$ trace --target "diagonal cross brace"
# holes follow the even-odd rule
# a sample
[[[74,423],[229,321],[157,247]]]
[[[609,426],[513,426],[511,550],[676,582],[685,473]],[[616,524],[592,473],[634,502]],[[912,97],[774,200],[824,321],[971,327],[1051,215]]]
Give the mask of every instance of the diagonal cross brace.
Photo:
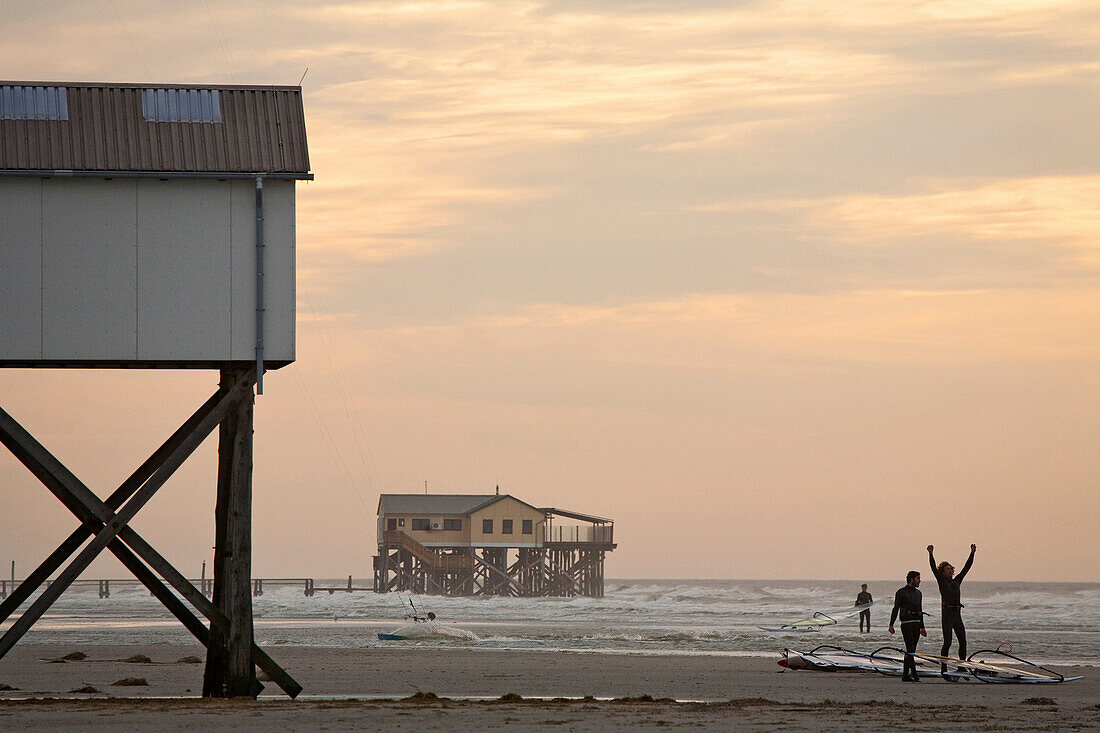
[[[7,599],[0,603],[0,623],[2,623],[46,581],[72,554],[76,552],[87,538],[102,527],[103,523],[75,503],[65,502],[66,506],[85,522],[75,529],[65,541],[31,573],[24,580]],[[199,421],[213,409],[223,392],[219,390],[202,406],[171,436],[111,495],[103,503],[113,513],[150,477],[155,469],[181,440],[194,431]],[[18,456],[17,450],[34,441],[0,408],[0,440]],[[56,496],[62,489],[52,485],[59,482],[37,461],[39,467],[30,469]],[[112,543],[110,548],[117,555],[116,548],[129,552],[121,543]],[[44,454],[46,450],[39,445],[34,452]]]
[[[83,485],[0,408],[0,440],[79,518],[86,522],[75,530],[0,606],[0,623],[7,619],[87,538],[103,527],[103,522],[91,515],[98,507],[86,507],[72,500],[66,492],[66,482]],[[209,631],[193,614],[134,553],[135,551],[216,627],[228,628],[228,621],[223,612],[213,604],[134,530],[124,526],[118,536],[127,543],[112,541],[108,547],[125,566],[159,599],[204,646],[209,646]],[[96,505],[101,503],[109,509],[107,517],[135,492],[180,442],[194,431],[201,420],[217,406],[224,393],[220,389],[103,503],[92,493]],[[301,692],[302,687],[259,647],[253,643],[251,650],[253,659],[292,699]],[[57,470],[65,476],[59,477],[46,468]]]
[[[88,524],[78,529],[65,543],[72,541],[70,552],[88,535],[103,527],[104,523],[88,515],[104,513],[109,520],[114,514],[75,477],[4,412],[0,409],[0,439],[71,511]],[[228,620],[217,608],[129,527],[123,527],[119,534],[152,566],[217,627],[228,627]],[[205,628],[124,545],[116,541],[109,545],[119,558],[184,624],[204,645],[208,645],[209,633]],[[251,650],[253,661],[293,698],[303,689],[261,649],[253,643]],[[138,476],[145,466],[132,477],[138,482],[128,490],[124,484],[111,498],[119,504],[142,482]],[[44,573],[43,579],[64,560],[60,549],[51,555],[53,566]],[[90,508],[73,500],[73,495],[91,496]],[[230,392],[251,388],[248,379],[244,379]],[[219,392],[210,400],[220,402],[225,393]],[[167,442],[158,453],[169,452]],[[200,410],[191,422],[199,422]],[[69,493],[70,485],[78,487],[76,491]],[[156,464],[152,457],[145,465]],[[186,424],[176,435],[185,433]],[[23,599],[34,591],[33,586]],[[57,473],[46,470],[47,465]]]
[[[113,540],[108,547],[122,563],[205,647],[209,646],[210,632],[186,605],[166,587],[159,577],[124,544],[118,540]],[[97,520],[89,518],[88,523],[78,526],[0,605],[0,623],[6,621],[71,555],[77,551],[87,538],[104,525]],[[194,431],[200,420],[213,410],[224,392],[219,390],[210,398],[131,475],[104,503],[112,512],[117,509],[150,477],[157,466],[161,465],[177,444]],[[20,438],[23,445],[34,440],[20,432],[14,435],[12,428],[19,426],[0,408],[0,440],[16,451],[12,444]],[[49,486],[56,479],[32,468],[33,472]],[[65,503],[78,516],[86,516],[84,508]],[[147,556],[153,556],[157,553],[149,546]],[[262,685],[257,684],[257,695],[262,689]],[[170,565],[161,558],[160,565]],[[55,488],[50,489],[56,494],[61,490]],[[45,453],[45,449],[39,446],[39,452]]]
[[[83,484],[66,486],[72,496],[85,508],[89,510],[104,524],[93,539],[41,594],[0,639],[0,656],[4,655],[49,608],[128,523],[221,420],[228,408],[234,404],[234,391],[230,390],[219,399],[216,405],[184,440],[172,450],[165,460],[119,510],[113,514],[101,501],[93,502],[86,498],[96,496]]]
[[[88,562],[106,545],[205,646],[209,644],[209,632],[134,554],[139,556],[160,574],[216,627],[229,627],[226,616],[132,529],[125,524],[206,436],[251,384],[251,374],[226,391],[220,390],[104,503],[5,412],[0,408],[0,441],[84,523],[18,588],[18,595],[0,604],[0,622],[8,616],[91,534],[97,534],[97,550],[85,550],[72,567]],[[252,660],[293,699],[303,688],[254,643],[251,648]],[[44,602],[38,612],[12,640],[12,645],[50,604]],[[118,516],[113,511],[137,491],[142,495],[130,501]],[[115,538],[116,534],[132,548],[133,552]],[[0,657],[11,647],[0,648]],[[59,585],[62,591],[71,579]]]
[[[245,385],[239,384],[230,389],[219,393],[216,400],[188,433],[170,450],[117,515],[83,484],[62,464],[5,413],[0,418],[0,436],[16,456],[64,503],[94,532],[98,532],[96,538],[0,639],[0,656],[4,655],[62,593],[88,564],[112,541],[119,531],[155,493],[171,474],[197,447],[221,420],[231,405],[239,399]]]

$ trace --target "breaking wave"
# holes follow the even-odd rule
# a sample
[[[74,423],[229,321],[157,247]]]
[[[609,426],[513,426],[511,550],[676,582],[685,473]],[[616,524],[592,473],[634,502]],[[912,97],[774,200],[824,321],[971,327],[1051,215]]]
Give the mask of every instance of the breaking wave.
[[[603,598],[411,597],[418,613],[435,612],[439,631],[417,638],[415,645],[656,654],[776,654],[785,647],[824,643],[855,646],[899,641],[886,633],[889,603],[872,608],[872,634],[859,634],[855,619],[839,616],[852,605],[859,584],[852,581],[759,581],[609,580]],[[989,648],[1007,640],[1030,658],[1051,663],[1100,664],[1100,584],[967,582],[964,588],[965,616],[971,648]],[[303,583],[264,583],[264,595],[253,598],[258,638],[263,644],[376,647],[378,633],[412,625],[405,595],[337,591],[305,595]],[[146,590],[137,586],[112,583],[110,598],[99,599],[93,587],[70,589],[27,636],[38,643],[91,643],[190,642],[189,635]],[[838,612],[839,624],[811,633],[769,633],[758,626],[775,626],[810,616],[814,611]],[[931,642],[939,638],[936,588],[925,592],[925,608],[934,615],[928,627]],[[898,582],[872,582],[871,591],[877,599],[890,599]],[[334,590],[346,582],[331,581]]]

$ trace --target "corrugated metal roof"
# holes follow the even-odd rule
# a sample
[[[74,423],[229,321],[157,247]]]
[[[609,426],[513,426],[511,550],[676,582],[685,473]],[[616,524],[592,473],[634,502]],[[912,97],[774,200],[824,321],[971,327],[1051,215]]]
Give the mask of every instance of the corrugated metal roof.
[[[268,86],[99,84],[51,82],[0,82],[0,87],[55,87],[65,90],[67,119],[0,119],[0,175],[34,171],[157,173],[202,175],[262,173],[301,179],[313,178],[310,172],[301,88]],[[220,105],[220,121],[170,122],[148,121],[143,111],[143,93],[153,89],[217,91],[215,95],[175,95],[180,98],[201,97],[205,106],[215,97]]]
[[[379,515],[408,514],[432,514],[465,515],[495,500],[504,498],[508,495],[446,495],[414,494],[381,494],[379,504]]]

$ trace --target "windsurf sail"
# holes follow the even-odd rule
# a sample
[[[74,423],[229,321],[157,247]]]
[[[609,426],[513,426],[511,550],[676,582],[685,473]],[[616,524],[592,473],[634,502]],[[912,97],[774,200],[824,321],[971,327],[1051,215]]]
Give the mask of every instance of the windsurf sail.
[[[894,656],[894,649],[884,648],[870,654],[855,651],[831,645],[821,645],[808,652],[804,652],[792,649],[783,650],[783,658],[779,662],[780,666],[795,670],[862,672],[876,672],[888,675],[901,675],[904,651]],[[926,663],[922,665],[918,659],[917,671],[920,676],[939,676],[939,668]]]
[[[772,632],[799,632],[816,631],[827,626],[837,625],[841,619],[854,617],[882,601],[874,601],[874,602],[828,612],[815,612],[811,617],[774,627],[757,626],[762,630]]]
[[[434,622],[420,622],[398,628],[388,633],[379,633],[378,638],[382,641],[416,641],[420,640],[467,641],[475,641],[480,638],[472,631],[452,626],[438,624]]]
[[[404,617],[405,620],[412,620],[416,623],[423,623],[436,620],[436,616],[434,612],[418,609],[411,594],[403,598],[399,595],[402,601],[403,605],[408,607]],[[421,605],[423,608],[423,601]]]
[[[945,675],[958,680],[975,680],[992,683],[1014,684],[1057,683],[1075,680],[1082,677],[1069,677],[1002,650],[982,650],[971,655],[965,660],[918,653],[913,654],[918,676],[935,677]],[[892,647],[882,647],[868,654],[830,645],[821,645],[807,652],[784,648],[779,664],[787,669],[823,671],[873,672],[890,676],[902,676],[905,651]],[[941,672],[941,667],[947,667],[947,673]]]
[[[439,624],[435,612],[425,609],[426,602],[422,597],[415,600],[411,594],[404,597],[399,596],[406,611],[403,619],[411,623],[387,633],[378,633],[378,639],[382,641],[435,640],[450,640],[465,641],[478,640],[478,636],[471,631],[450,625]]]
[[[858,605],[848,608],[830,612],[831,615],[841,618],[850,618],[854,617],[876,605],[884,601],[880,600]]]
[[[805,632],[816,631],[823,627],[837,624],[838,620],[823,612],[815,612],[811,617],[775,627],[769,627],[759,626],[759,628],[765,631],[778,632]]]
[[[971,670],[976,678],[984,682],[996,683],[1011,682],[1023,682],[1042,683],[1061,682],[1080,679],[1080,676],[1068,678],[1059,673],[1000,649],[981,650],[970,655],[965,662],[955,660],[960,668]]]

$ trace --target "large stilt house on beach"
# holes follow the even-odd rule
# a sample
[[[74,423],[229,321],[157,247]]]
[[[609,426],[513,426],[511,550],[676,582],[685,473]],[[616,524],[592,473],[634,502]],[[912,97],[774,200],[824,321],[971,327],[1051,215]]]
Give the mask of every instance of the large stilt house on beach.
[[[256,697],[264,687],[257,679],[257,666],[292,698],[303,688],[255,643],[251,588],[254,414],[265,371],[287,366],[296,359],[296,182],[311,179],[301,87],[266,86],[0,81],[0,369],[206,369],[217,390],[117,488],[87,486],[16,419],[0,407],[0,442],[76,517],[77,527],[0,605],[0,625],[18,610],[19,616],[0,637],[0,658],[22,637],[99,554],[112,553],[208,650],[201,694],[207,697]],[[215,430],[218,436],[212,599],[208,599],[131,526],[133,518]],[[112,442],[98,417],[76,436],[107,451],[133,448]],[[96,394],[93,401],[109,415],[125,406],[121,382],[113,394]],[[183,399],[168,382],[163,406],[150,400],[136,417],[150,417]],[[27,528],[6,521],[3,531],[17,534]],[[193,502],[207,496],[195,489]]]
[[[538,508],[507,494],[477,495],[382,494],[378,506],[378,554],[374,559],[374,586],[377,592],[406,591],[454,595],[566,596],[603,596],[604,587],[604,558],[613,548],[613,520],[554,508]]]

